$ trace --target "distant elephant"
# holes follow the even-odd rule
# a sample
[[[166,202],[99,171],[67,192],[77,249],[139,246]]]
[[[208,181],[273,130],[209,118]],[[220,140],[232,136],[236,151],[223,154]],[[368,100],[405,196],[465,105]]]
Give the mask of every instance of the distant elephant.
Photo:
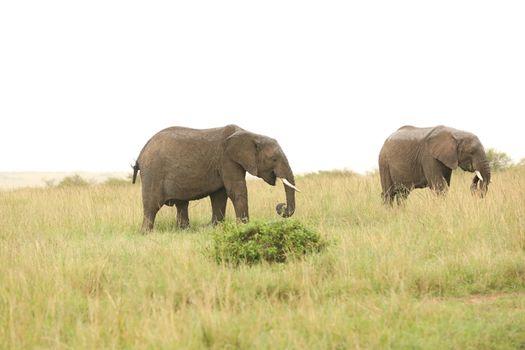
[[[188,202],[210,196],[212,211],[212,224],[224,220],[227,198],[231,199],[238,219],[244,222],[249,220],[247,187],[245,178],[246,172],[261,178],[270,185],[274,186],[278,177],[284,182],[287,204],[281,203],[276,206],[277,213],[283,217],[291,217],[295,210],[295,184],[294,175],[284,153],[276,140],[244,130],[236,125],[229,125],[224,127],[200,130],[181,127],[170,127],[155,134],[144,146],[134,166],[133,184],[136,180],[137,173],[140,169],[144,215],[142,227],[143,233],[152,230],[157,212],[164,205],[177,207],[177,225],[182,228],[189,226]]]
[[[450,185],[452,171],[458,167],[466,171],[475,172],[471,187],[471,191],[482,196],[486,194],[491,177],[490,167],[482,144],[474,134],[444,126],[439,126],[427,128],[419,128],[412,126],[403,126],[387,138],[379,154],[379,169],[381,181],[383,201],[387,204],[391,204],[396,196],[398,204],[401,199],[405,199],[413,188],[422,188],[429,187],[439,194],[445,193]]]

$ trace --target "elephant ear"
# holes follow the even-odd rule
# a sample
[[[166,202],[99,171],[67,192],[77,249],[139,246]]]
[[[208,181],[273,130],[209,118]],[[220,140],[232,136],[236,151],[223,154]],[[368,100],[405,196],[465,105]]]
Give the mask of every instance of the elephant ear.
[[[429,150],[432,157],[438,160],[451,169],[456,169],[458,166],[458,143],[452,134],[452,133],[445,129],[439,129],[432,133],[429,138],[428,141]]]
[[[229,156],[232,160],[238,164],[252,175],[257,176],[258,172],[256,158],[257,160],[257,148],[254,136],[252,133],[242,130],[238,130],[226,139],[225,154]]]

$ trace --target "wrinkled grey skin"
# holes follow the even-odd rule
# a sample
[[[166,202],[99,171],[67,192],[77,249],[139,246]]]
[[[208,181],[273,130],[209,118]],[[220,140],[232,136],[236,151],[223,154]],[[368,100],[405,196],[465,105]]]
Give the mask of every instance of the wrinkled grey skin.
[[[399,205],[400,200],[405,199],[413,188],[422,188],[429,187],[438,194],[445,194],[450,184],[452,170],[458,167],[469,172],[479,171],[483,178],[483,182],[475,175],[472,182],[471,191],[482,196],[486,194],[491,177],[490,167],[482,144],[474,134],[444,126],[439,126],[427,128],[419,128],[411,126],[403,126],[387,138],[380,152],[379,159],[379,167],[382,189],[382,197],[384,202],[391,205],[395,197]]]
[[[248,203],[248,196],[245,178],[246,172],[261,178],[270,185],[275,185],[277,177],[283,178],[295,185],[294,176],[284,153],[275,139],[249,132],[235,125],[229,125],[225,127],[199,130],[181,127],[170,127],[159,132],[150,139],[143,148],[134,167],[133,184],[140,169],[144,215],[142,232],[150,231],[153,227],[156,214],[163,205],[177,206],[177,225],[182,228],[189,226],[188,202],[210,196],[212,209],[212,224],[224,220],[227,198],[231,198],[238,220],[245,222],[249,220]],[[287,203],[278,204],[276,210],[281,216],[286,217],[293,215],[295,208],[295,194],[292,188],[284,185]]]

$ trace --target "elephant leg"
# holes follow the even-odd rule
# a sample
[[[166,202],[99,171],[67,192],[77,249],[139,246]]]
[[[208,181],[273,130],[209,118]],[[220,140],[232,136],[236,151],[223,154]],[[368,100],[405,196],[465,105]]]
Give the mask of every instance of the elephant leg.
[[[158,208],[155,212],[155,210],[149,210],[144,212],[144,217],[142,226],[141,230],[144,234],[152,230],[154,225],[155,218],[158,211]]]
[[[449,168],[445,168],[443,176],[446,182],[447,182],[447,186],[450,187],[451,179],[452,170]]]
[[[234,207],[237,219],[242,222],[249,222],[248,201],[248,194],[245,180],[229,181],[225,181],[225,186],[228,197],[231,199]]]
[[[384,164],[385,163],[380,163],[380,176],[382,191],[381,196],[384,204],[392,206],[394,199],[395,195],[394,184],[391,177],[388,165]]]
[[[143,222],[141,230],[144,233],[150,232],[153,228],[156,215],[160,209],[163,205],[162,192],[161,194],[159,190],[155,192],[151,190],[151,186],[147,186],[143,183],[142,195],[143,199],[143,207],[144,215]]]
[[[395,194],[396,200],[397,205],[402,205],[407,199],[411,191],[411,189],[405,185],[401,184],[396,186]]]
[[[451,169],[445,168],[447,167],[436,160],[435,162],[429,165],[423,167],[425,176],[430,187],[437,195],[443,195],[447,192],[450,179],[446,179],[448,169],[451,173]],[[450,177],[450,173],[448,176]]]
[[[445,179],[443,179],[443,181],[438,184],[434,189],[434,192],[439,196],[444,196],[447,194],[448,190],[448,186]]]
[[[431,185],[431,189],[438,195],[445,195],[448,190],[448,186],[445,178],[441,177],[430,181]]]
[[[188,228],[189,226],[189,220],[188,209],[189,201],[178,201],[175,203],[177,210],[177,226],[182,229]]]
[[[141,230],[144,234],[152,230],[153,228],[156,215],[162,205],[163,204],[157,204],[153,205],[144,205],[144,215],[143,222]]]
[[[224,220],[227,202],[228,196],[225,188],[223,188],[211,194],[210,196],[212,208],[212,224],[216,224]]]
[[[394,201],[395,193],[392,188],[392,186],[389,187],[381,193],[381,196],[384,204],[392,206]]]

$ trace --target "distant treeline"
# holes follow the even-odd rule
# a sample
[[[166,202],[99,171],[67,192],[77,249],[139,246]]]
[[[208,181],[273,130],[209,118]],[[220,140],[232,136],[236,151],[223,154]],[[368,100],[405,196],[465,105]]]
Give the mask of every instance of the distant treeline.
[[[525,166],[525,157],[518,162],[513,162],[512,158],[504,152],[499,151],[493,148],[489,148],[486,153],[492,171],[497,171],[507,169],[516,166]],[[97,183],[93,180],[86,179],[77,174],[71,176],[67,176],[57,183],[56,180],[49,180],[45,182],[48,187],[56,187],[85,186],[96,185]],[[349,176],[356,176],[360,174],[348,169],[343,169],[341,170],[322,170],[317,172],[300,175],[297,177],[308,177],[314,175]],[[102,182],[101,185],[115,186],[130,185],[132,174],[129,174],[127,178],[119,178],[111,177]],[[371,175],[378,171],[372,171]],[[140,181],[140,177],[138,177],[138,181]]]
[[[46,180],[45,182],[47,187],[57,187],[61,188],[66,187],[84,187],[99,184],[94,180],[90,179],[86,179],[77,174],[69,176],[65,177],[56,184],[56,180]],[[131,173],[127,179],[121,178],[111,177],[100,183],[102,185],[114,186],[131,185]]]

